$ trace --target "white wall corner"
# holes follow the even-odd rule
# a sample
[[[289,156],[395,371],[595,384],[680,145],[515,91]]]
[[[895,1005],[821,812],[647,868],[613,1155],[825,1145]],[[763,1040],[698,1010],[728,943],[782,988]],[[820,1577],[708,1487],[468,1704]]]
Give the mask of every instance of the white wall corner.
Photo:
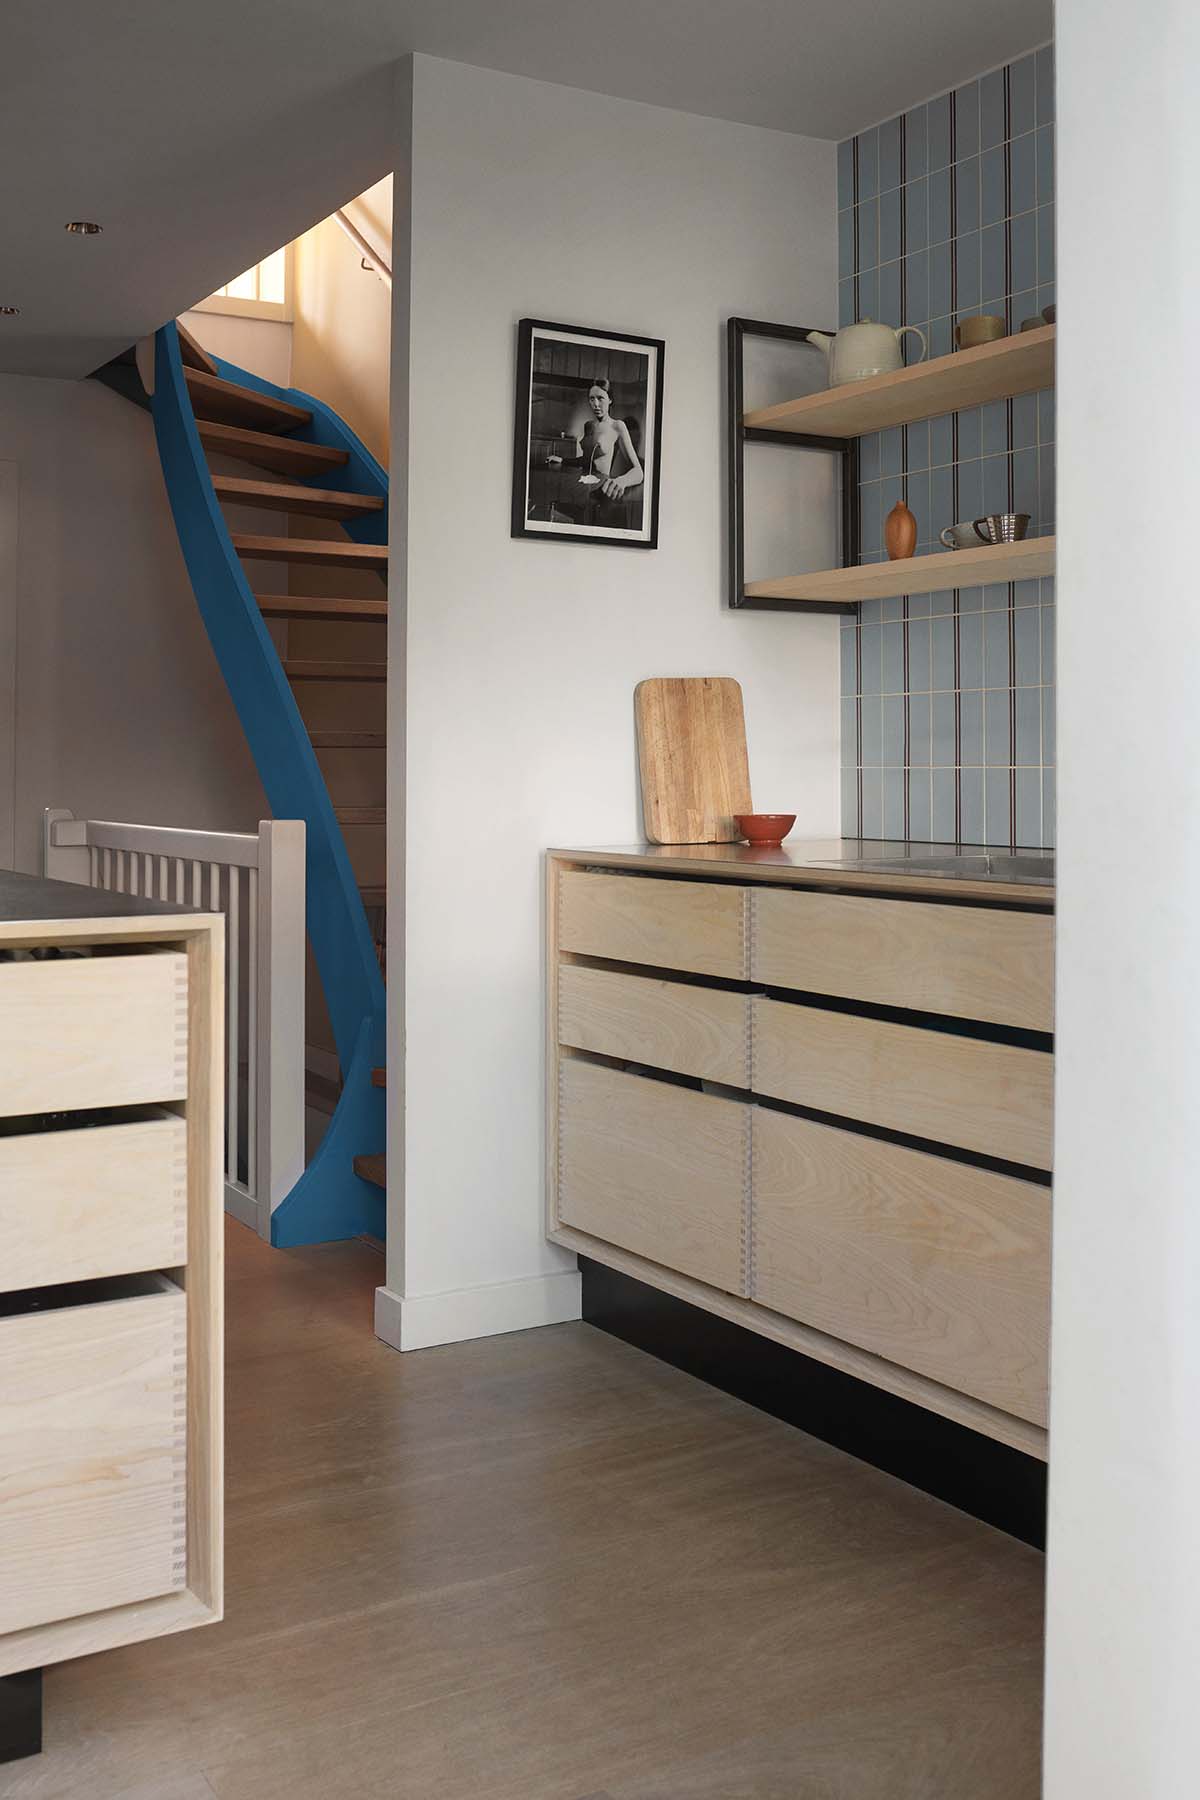
[[[577,1270],[567,1270],[501,1283],[429,1295],[404,1296],[383,1285],[376,1290],[375,1334],[397,1350],[409,1351],[581,1319],[581,1279]]]

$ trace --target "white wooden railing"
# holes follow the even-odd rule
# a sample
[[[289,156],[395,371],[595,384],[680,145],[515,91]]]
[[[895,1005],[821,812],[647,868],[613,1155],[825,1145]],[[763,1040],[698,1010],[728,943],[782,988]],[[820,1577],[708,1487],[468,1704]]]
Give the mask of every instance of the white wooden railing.
[[[305,825],[295,820],[261,821],[257,834],[229,834],[76,818],[66,809],[46,809],[44,827],[44,873],[51,878],[221,913],[227,918],[225,1208],[269,1240],[271,1215],[304,1171],[305,1162]]]

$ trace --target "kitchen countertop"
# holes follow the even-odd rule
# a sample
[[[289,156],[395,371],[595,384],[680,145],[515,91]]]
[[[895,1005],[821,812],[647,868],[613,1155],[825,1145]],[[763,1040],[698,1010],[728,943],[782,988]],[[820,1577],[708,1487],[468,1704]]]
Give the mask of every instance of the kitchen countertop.
[[[0,924],[120,918],[142,918],[153,915],[194,915],[204,909],[112,892],[84,885],[43,878],[0,869]]]
[[[791,884],[881,893],[886,892],[960,898],[975,898],[1052,908],[1055,890],[1052,879],[1018,880],[978,872],[978,860],[987,854],[985,848],[924,842],[832,838],[810,839],[792,837],[777,848],[754,847],[744,843],[616,846],[554,849],[549,853],[557,858],[612,867],[637,867],[671,873],[703,874],[716,879],[787,881]],[[964,873],[934,873],[914,867],[911,873],[839,866],[847,861],[904,859],[955,858],[964,858]],[[1053,872],[1053,850],[1020,850],[1020,858],[1047,862]],[[977,859],[974,872],[965,866],[970,858]]]

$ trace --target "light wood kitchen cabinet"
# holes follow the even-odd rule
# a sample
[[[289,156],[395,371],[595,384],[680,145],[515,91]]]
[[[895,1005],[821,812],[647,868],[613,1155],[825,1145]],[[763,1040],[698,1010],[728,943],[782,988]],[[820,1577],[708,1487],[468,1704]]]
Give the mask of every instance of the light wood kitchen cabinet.
[[[0,1676],[216,1620],[222,1613],[223,918],[140,899],[0,872]]]
[[[548,1173],[550,1236],[558,1242],[1032,1455],[1045,1457],[1052,1125],[1052,889],[1030,883],[925,880],[848,872],[729,845],[659,850],[552,852],[549,858]]]

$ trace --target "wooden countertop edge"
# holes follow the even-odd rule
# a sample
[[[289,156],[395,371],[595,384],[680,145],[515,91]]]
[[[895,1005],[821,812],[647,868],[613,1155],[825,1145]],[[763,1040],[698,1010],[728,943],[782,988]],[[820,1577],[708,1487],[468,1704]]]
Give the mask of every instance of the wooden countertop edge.
[[[1034,905],[1052,910],[1056,901],[1054,885],[889,873],[829,867],[819,864],[742,864],[691,857],[652,855],[633,851],[551,848],[546,851],[547,858],[557,862],[611,868],[640,868],[652,873],[686,874],[711,880],[812,886],[948,900],[975,899],[1004,904]]]

